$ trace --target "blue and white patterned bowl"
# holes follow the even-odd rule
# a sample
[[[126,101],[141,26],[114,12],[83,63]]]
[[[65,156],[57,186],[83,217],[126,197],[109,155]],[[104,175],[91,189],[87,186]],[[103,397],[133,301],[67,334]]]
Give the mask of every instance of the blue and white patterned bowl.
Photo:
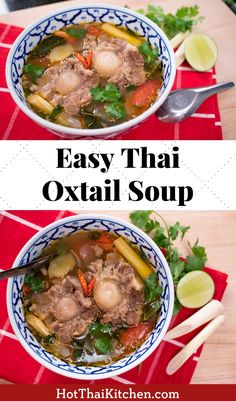
[[[153,266],[156,270],[159,281],[163,289],[163,293],[161,299],[161,310],[159,319],[155,328],[143,345],[130,355],[120,360],[109,365],[96,367],[75,366],[59,359],[48,352],[42,347],[30,331],[25,321],[22,303],[22,297],[21,293],[23,282],[23,276],[10,279],[8,283],[7,294],[7,305],[11,324],[19,340],[27,352],[42,365],[59,374],[70,377],[80,379],[103,379],[124,373],[138,365],[152,353],[160,343],[166,332],[171,319],[173,310],[174,292],[172,277],[167,263],[160,250],[150,238],[138,228],[127,222],[113,217],[98,215],[81,215],[65,218],[57,221],[44,228],[31,238],[19,253],[15,261],[13,266],[18,266],[29,262],[38,256],[41,252],[51,241],[81,230],[99,229],[109,232],[114,232],[127,238],[134,244],[138,245],[148,258]]]
[[[71,138],[84,137],[101,137],[106,138],[128,130],[140,123],[155,112],[163,103],[171,90],[175,76],[175,67],[174,54],[170,43],[168,39],[161,29],[155,24],[144,16],[129,9],[117,6],[105,5],[79,5],[75,7],[71,7],[56,11],[28,26],[17,39],[10,50],[6,65],[6,76],[8,87],[13,98],[23,112],[40,125],[48,129],[52,130],[57,134]],[[139,116],[127,122],[112,127],[97,129],[80,129],[64,127],[46,120],[42,118],[29,108],[25,100],[24,94],[21,83],[21,77],[25,60],[32,50],[42,39],[65,26],[72,24],[77,24],[83,22],[95,22],[93,21],[109,22],[119,26],[123,26],[137,33],[148,40],[153,47],[158,46],[160,54],[159,56],[163,63],[163,82],[159,96],[155,102],[149,109]]]

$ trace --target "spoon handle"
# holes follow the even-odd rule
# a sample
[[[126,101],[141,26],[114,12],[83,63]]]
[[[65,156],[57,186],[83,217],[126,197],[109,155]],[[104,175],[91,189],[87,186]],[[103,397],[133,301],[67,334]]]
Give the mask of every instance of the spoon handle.
[[[197,91],[203,95],[208,97],[210,96],[218,93],[229,89],[235,86],[234,82],[224,82],[226,83],[221,83],[206,87],[198,88]]]
[[[33,261],[27,264],[17,267],[5,270],[1,272],[0,273],[0,280],[16,276],[22,275],[30,271],[30,270],[39,268],[50,260],[51,257],[47,256],[40,258]]]

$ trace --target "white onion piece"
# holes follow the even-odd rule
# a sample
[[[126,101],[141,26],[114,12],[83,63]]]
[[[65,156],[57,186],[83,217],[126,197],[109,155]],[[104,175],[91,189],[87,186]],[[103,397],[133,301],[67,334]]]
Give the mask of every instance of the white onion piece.
[[[69,94],[71,92],[77,89],[79,86],[81,82],[81,80],[77,73],[73,71],[65,71],[61,73],[56,83],[55,88],[57,92],[63,95]]]
[[[112,51],[108,50],[104,50],[97,53],[94,60],[94,66],[97,71],[100,75],[105,77],[110,76],[120,67],[122,62],[119,56],[118,56]]]
[[[104,311],[110,311],[122,301],[122,295],[117,284],[113,281],[109,280],[102,280],[104,281],[97,282],[94,289],[94,298],[96,303],[99,308],[100,309]]]

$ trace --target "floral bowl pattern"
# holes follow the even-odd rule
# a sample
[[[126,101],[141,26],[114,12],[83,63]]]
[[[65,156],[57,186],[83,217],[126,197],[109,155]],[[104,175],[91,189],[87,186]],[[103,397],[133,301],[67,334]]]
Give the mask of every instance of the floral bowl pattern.
[[[175,67],[174,54],[170,42],[166,36],[158,26],[144,16],[129,9],[117,6],[105,5],[79,5],[76,7],[71,7],[52,13],[28,26],[19,36],[10,50],[6,65],[6,76],[8,87],[13,98],[23,112],[40,125],[55,132],[55,133],[69,138],[88,137],[108,138],[119,133],[124,132],[139,124],[157,110],[166,99],[172,87],[175,76]],[[158,97],[153,105],[146,111],[136,118],[112,127],[96,129],[83,129],[64,127],[46,120],[42,118],[31,109],[27,105],[21,83],[21,78],[25,62],[28,56],[36,45],[43,39],[57,30],[59,30],[68,25],[84,22],[95,22],[95,21],[112,23],[116,25],[125,27],[137,33],[148,40],[153,47],[158,46],[159,50],[159,57],[162,61],[163,67],[163,83]]]
[[[28,353],[42,365],[61,375],[79,379],[102,379],[121,374],[133,368],[149,356],[156,348],[160,343],[166,332],[172,316],[174,295],[172,277],[167,263],[160,250],[150,238],[140,230],[131,224],[113,217],[97,215],[83,215],[79,216],[74,216],[59,220],[42,229],[30,239],[17,256],[13,267],[27,263],[38,256],[41,252],[51,241],[73,233],[79,230],[101,229],[108,232],[111,231],[128,238],[132,243],[138,245],[148,258],[155,269],[160,283],[163,289],[161,300],[161,310],[159,319],[155,328],[147,340],[135,352],[120,360],[105,366],[77,366],[61,360],[51,354],[42,347],[33,335],[26,324],[22,303],[22,297],[21,292],[24,278],[21,276],[10,279],[8,283],[7,294],[7,303],[10,320],[13,328],[19,340]]]

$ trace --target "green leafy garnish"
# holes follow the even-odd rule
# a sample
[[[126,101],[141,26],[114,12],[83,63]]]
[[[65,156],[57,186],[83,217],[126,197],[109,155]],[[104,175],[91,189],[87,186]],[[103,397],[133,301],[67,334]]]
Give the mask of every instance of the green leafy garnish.
[[[138,49],[143,56],[144,60],[145,63],[148,64],[152,63],[157,60],[159,54],[159,50],[158,47],[153,48],[145,41],[140,45]]]
[[[150,302],[154,301],[161,296],[162,292],[162,288],[158,283],[157,276],[155,272],[153,272],[146,278],[144,282],[145,284],[145,297],[146,301],[150,301]]]
[[[75,349],[74,350],[72,355],[72,359],[75,360],[76,360],[82,356],[83,352],[83,348],[77,348]]]
[[[186,257],[186,270],[189,271],[196,270],[200,270],[204,267],[207,260],[207,257],[205,249],[203,246],[199,246],[198,243],[198,239],[192,247],[191,247],[190,243],[188,243],[191,249],[193,254]]]
[[[34,84],[38,78],[45,72],[45,68],[39,65],[38,65],[27,63],[24,67],[24,71],[28,76],[29,74],[31,78],[33,82]]]
[[[116,120],[124,120],[126,117],[126,113],[124,105],[122,102],[113,102],[115,103],[110,103],[106,105],[105,106],[105,112],[110,116]]]
[[[144,15],[158,25],[166,34],[170,39],[180,32],[191,31],[194,25],[195,25],[203,20],[203,17],[199,17],[199,8],[197,5],[189,7],[183,7],[179,8],[175,14],[169,13],[165,13],[161,6],[156,6],[149,4],[146,10],[142,9],[137,11]]]
[[[31,55],[34,57],[39,57],[47,55],[52,49],[59,45],[61,45],[65,43],[65,39],[57,36],[51,35],[53,36],[49,36],[45,39],[39,43],[33,51]]]
[[[95,347],[98,353],[99,352],[101,354],[107,354],[111,353],[112,349],[112,340],[110,337],[106,336],[100,336],[100,337],[95,339],[94,344]]]
[[[32,272],[25,276],[24,282],[30,289],[33,293],[37,293],[43,291],[44,289],[44,282],[40,277],[36,275]]]
[[[192,247],[190,243],[188,243],[191,253],[184,258],[182,258],[177,248],[173,244],[174,241],[178,239],[183,240],[190,227],[182,225],[178,222],[173,225],[169,226],[162,216],[154,211],[149,210],[147,211],[135,211],[130,214],[130,218],[133,223],[149,235],[150,235],[156,244],[162,249],[170,268],[175,286],[181,278],[190,271],[195,270],[202,270],[206,263],[207,257],[205,248],[198,244],[198,239]],[[152,293],[154,299],[155,290],[154,286],[154,292],[152,292],[152,283],[154,283],[154,276],[150,275],[150,283],[149,281],[149,276],[146,280],[148,280],[149,286],[146,285],[145,291],[146,299],[150,302],[152,299]],[[175,301],[174,314],[182,307],[181,306],[176,297]],[[156,279],[155,272],[154,274]]]
[[[65,31],[69,36],[74,37],[78,39],[84,38],[86,35],[86,30],[84,29],[78,29],[74,27],[69,27],[65,29]]]
[[[107,334],[112,335],[114,330],[114,329],[111,323],[109,323],[103,324],[97,321],[96,321],[91,324],[90,324],[89,328],[89,332],[95,337],[97,337],[103,334]]]
[[[101,121],[97,117],[90,114],[84,114],[84,124],[86,128],[94,129],[101,128],[102,128]]]
[[[45,337],[44,338],[43,340],[45,344],[54,344],[55,342],[55,336],[56,335],[53,334],[49,335]]]
[[[143,315],[143,319],[146,320],[150,319],[154,314],[156,314],[161,307],[161,305],[160,301],[157,300],[146,304],[144,307]]]
[[[51,120],[52,120],[54,121],[59,114],[64,110],[62,106],[56,106],[53,110],[51,114]]]
[[[121,92],[117,86],[117,85],[110,83],[109,83],[104,87],[99,86],[90,89],[91,94],[94,101],[102,103],[105,102],[115,102],[121,98]]]

